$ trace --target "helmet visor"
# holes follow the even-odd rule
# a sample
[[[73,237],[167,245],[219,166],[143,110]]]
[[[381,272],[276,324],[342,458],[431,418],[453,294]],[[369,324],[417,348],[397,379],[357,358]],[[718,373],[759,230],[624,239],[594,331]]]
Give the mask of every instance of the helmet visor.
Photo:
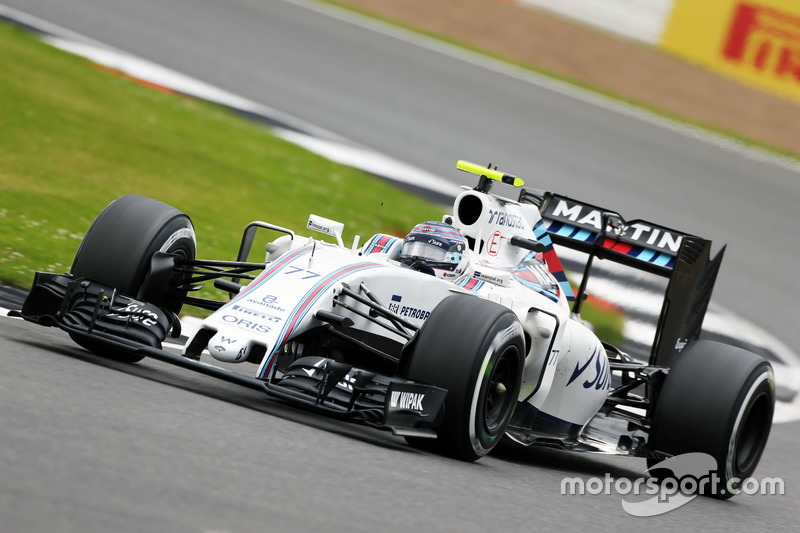
[[[447,262],[447,257],[450,255],[447,249],[429,243],[424,241],[405,242],[402,251],[402,258],[417,258],[436,263],[442,263]]]

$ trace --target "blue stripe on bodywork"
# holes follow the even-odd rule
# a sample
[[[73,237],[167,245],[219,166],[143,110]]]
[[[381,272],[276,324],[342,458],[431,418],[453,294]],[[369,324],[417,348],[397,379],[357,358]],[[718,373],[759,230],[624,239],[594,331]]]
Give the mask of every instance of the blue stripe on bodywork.
[[[348,275],[368,269],[386,266],[374,263],[360,263],[339,268],[316,283],[305,294],[286,319],[276,342],[269,355],[267,363],[263,367],[258,377],[263,379],[270,375],[277,352],[297,328],[317,301],[326,293],[329,288],[342,278]]]
[[[573,226],[564,225],[556,231],[557,235],[566,237],[571,238],[576,228],[572,227]]]
[[[246,295],[250,293],[276,275],[284,267],[298,258],[312,251],[313,245],[309,245],[288,253],[267,267],[263,273],[258,277],[240,293],[227,303],[220,308],[217,312],[230,306],[237,302]]]
[[[546,247],[545,258],[549,270],[559,283],[560,289],[569,301],[574,301],[574,294],[572,288],[567,280],[566,274],[557,253],[555,251],[552,240],[543,220],[541,218],[534,224],[533,231],[535,236],[538,241]],[[566,228],[576,229],[574,227],[566,225],[561,229]]]
[[[673,263],[674,257],[668,254],[664,254],[662,253],[652,262],[659,266],[665,266],[663,267],[671,266]]]

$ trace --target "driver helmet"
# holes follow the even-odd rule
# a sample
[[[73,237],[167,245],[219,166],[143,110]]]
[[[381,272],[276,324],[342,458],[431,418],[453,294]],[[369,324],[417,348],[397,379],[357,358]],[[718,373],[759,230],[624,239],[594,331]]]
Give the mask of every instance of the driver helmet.
[[[411,265],[419,263],[433,270],[433,274],[442,279],[454,279],[461,275],[466,269],[468,256],[467,241],[453,226],[440,222],[425,222],[415,226],[405,239],[401,251],[400,258],[401,262]]]

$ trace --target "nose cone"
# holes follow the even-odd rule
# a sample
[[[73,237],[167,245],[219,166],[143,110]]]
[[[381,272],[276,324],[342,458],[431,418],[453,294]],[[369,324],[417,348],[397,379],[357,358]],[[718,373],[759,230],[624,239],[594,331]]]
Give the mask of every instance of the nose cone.
[[[253,363],[260,363],[267,351],[267,344],[261,341],[250,338],[238,338],[222,333],[217,333],[212,337],[207,346],[209,353],[216,359],[220,361],[232,363],[239,363],[247,361]]]
[[[216,333],[210,340],[207,346],[209,353],[216,359],[225,362],[229,362],[233,363],[242,362],[247,359],[248,347],[247,343],[239,340],[231,336],[224,333]]]

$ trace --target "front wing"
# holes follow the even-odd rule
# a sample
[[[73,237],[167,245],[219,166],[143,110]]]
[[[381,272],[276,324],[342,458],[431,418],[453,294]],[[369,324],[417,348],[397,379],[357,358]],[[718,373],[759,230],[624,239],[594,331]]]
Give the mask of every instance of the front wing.
[[[322,357],[303,357],[293,362],[282,375],[273,377],[268,381],[248,376],[193,358],[172,353],[160,346],[171,329],[174,333],[179,324],[170,314],[155,306],[118,293],[112,288],[81,278],[64,275],[37,273],[33,286],[18,316],[44,326],[57,326],[75,338],[92,340],[94,346],[141,357],[147,357],[246,387],[310,410],[341,419],[356,421],[403,436],[436,438],[435,430],[441,421],[446,390],[394,376],[385,376]]]

